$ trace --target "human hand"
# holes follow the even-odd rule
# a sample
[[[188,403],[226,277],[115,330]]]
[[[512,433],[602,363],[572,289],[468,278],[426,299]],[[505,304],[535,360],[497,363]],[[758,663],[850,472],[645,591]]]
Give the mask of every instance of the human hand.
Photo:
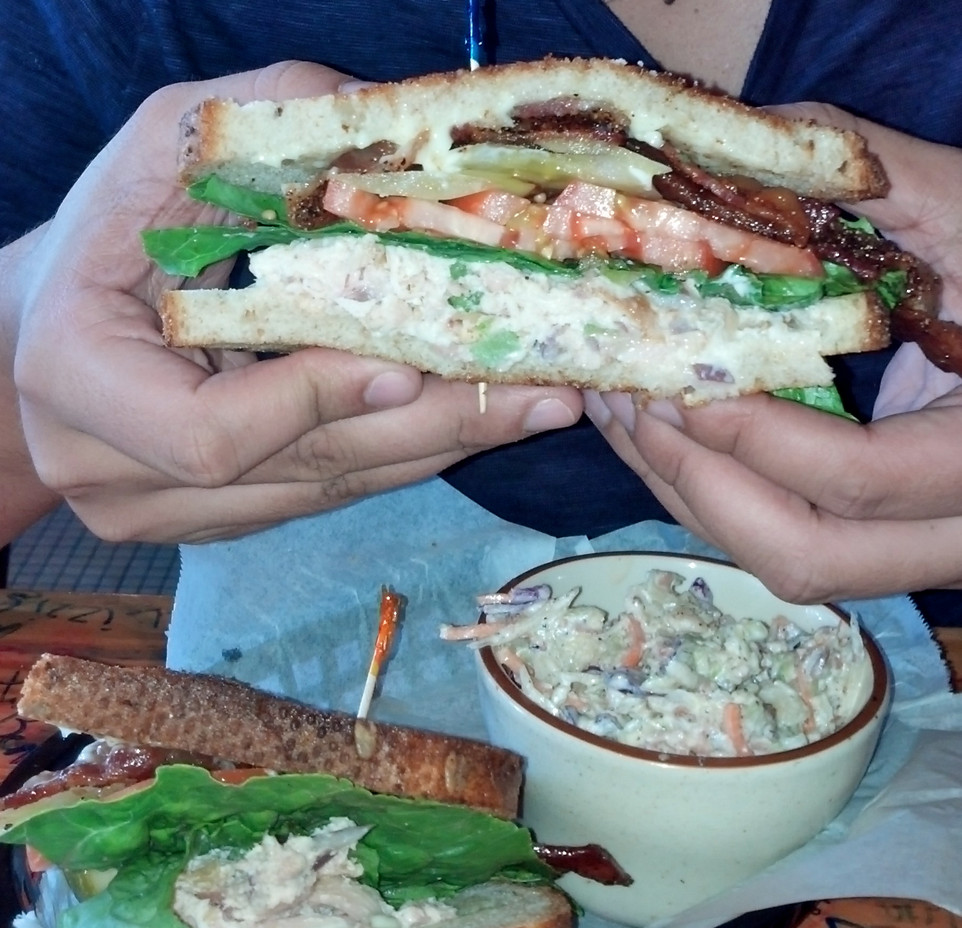
[[[887,372],[874,423],[864,426],[763,394],[692,409],[661,401],[638,410],[626,394],[587,395],[587,411],[616,451],[639,475],[679,522],[722,550],[786,600],[809,602],[962,585],[962,394],[957,377],[936,370],[913,345],[901,347]],[[925,258],[943,279],[943,316],[962,322],[962,152],[914,140],[827,108],[806,107],[804,114],[851,127],[865,135],[891,175],[892,191],[886,200],[857,205],[857,210],[903,247]]]
[[[480,413],[476,386],[444,382],[406,367],[316,348],[261,362],[242,352],[175,351],[164,346],[153,305],[164,288],[181,284],[153,267],[141,252],[139,234],[144,228],[228,221],[225,215],[187,199],[176,180],[177,125],[182,114],[203,98],[219,94],[240,100],[277,99],[334,92],[346,76],[316,65],[290,62],[209,82],[171,86],[150,97],[74,186],[54,219],[40,233],[23,270],[31,282],[22,306],[15,365],[23,425],[38,474],[64,497],[93,531],[108,540],[201,541],[243,533],[430,476],[473,452],[577,421],[582,401],[576,390],[490,386],[485,414]],[[219,265],[190,285],[213,286],[225,283],[229,269]]]

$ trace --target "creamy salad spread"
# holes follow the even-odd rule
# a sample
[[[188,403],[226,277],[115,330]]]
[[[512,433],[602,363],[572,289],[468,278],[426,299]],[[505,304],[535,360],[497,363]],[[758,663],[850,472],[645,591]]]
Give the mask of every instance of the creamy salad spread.
[[[433,900],[407,903],[394,910],[375,889],[358,881],[364,869],[352,856],[353,849],[368,829],[346,818],[336,818],[310,835],[292,836],[282,843],[270,834],[241,857],[219,849],[193,859],[175,883],[174,913],[191,928],[224,928],[284,926],[288,928],[425,928],[454,915],[453,907]]]
[[[467,627],[444,627],[442,638],[471,640],[478,646],[489,645],[528,698],[550,713],[587,732],[660,753],[717,757],[760,755],[796,748],[825,737],[852,719],[865,699],[862,683],[870,669],[861,636],[853,621],[806,631],[782,616],[768,621],[730,616],[714,605],[711,591],[701,578],[689,583],[680,574],[652,570],[643,582],[629,590],[623,610],[617,616],[578,602],[579,588],[554,597],[549,586],[539,586],[478,598],[486,613],[486,623]]]

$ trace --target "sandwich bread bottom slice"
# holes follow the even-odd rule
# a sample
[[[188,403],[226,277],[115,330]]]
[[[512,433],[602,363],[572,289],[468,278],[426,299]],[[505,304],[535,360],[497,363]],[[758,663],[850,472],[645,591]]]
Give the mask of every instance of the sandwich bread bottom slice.
[[[864,293],[824,299],[807,307],[776,310],[737,306],[725,299],[688,293],[666,294],[622,282],[596,268],[569,274],[532,270],[496,260],[466,260],[383,241],[375,235],[335,235],[272,246],[250,256],[255,283],[241,290],[181,290],[164,293],[160,309],[166,341],[174,346],[284,351],[310,346],[323,346],[405,363],[450,379],[518,384],[567,384],[584,388],[636,392],[643,398],[680,397],[692,405],[715,399],[775,389],[830,384],[833,375],[823,356],[870,350],[887,344],[887,320],[875,297]]]

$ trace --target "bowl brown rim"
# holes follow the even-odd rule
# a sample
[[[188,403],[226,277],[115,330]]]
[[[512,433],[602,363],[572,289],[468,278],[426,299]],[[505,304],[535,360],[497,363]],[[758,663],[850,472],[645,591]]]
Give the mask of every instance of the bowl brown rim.
[[[890,695],[890,676],[886,660],[870,632],[859,624],[859,630],[869,657],[873,674],[872,689],[863,707],[849,722],[829,735],[801,747],[767,754],[744,757],[717,757],[673,754],[627,745],[581,730],[546,711],[526,696],[494,656],[491,646],[480,647],[478,654],[484,670],[499,690],[520,708],[561,734],[611,753],[665,766],[712,768],[724,769],[762,766],[788,762],[825,751],[849,738],[867,726],[885,705]],[[620,550],[568,556],[533,567],[505,583],[498,591],[503,593],[521,585],[532,575],[566,563],[608,557],[641,556],[680,561],[709,563],[752,576],[732,562],[720,558],[646,550]],[[821,603],[816,605],[834,612],[845,622],[850,622],[850,616],[835,603]],[[486,621],[483,611],[478,621]]]

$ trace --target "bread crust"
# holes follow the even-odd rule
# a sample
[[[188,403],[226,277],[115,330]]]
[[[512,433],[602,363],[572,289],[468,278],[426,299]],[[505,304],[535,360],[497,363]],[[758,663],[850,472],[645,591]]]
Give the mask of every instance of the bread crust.
[[[522,774],[522,758],[514,753],[482,742],[429,731],[361,720],[347,714],[321,710],[258,690],[240,682],[221,677],[183,673],[155,667],[119,666],[46,653],[33,665],[22,687],[18,710],[21,717],[40,720],[65,728],[139,745],[165,747],[286,773],[321,772],[344,778],[375,792],[468,805],[509,820],[517,816]]]
[[[452,128],[466,124],[502,128],[510,126],[518,105],[573,98],[583,106],[600,105],[619,112],[633,138],[667,141],[687,159],[712,173],[750,175],[766,184],[788,187],[802,194],[831,200],[852,201],[884,196],[889,190],[885,171],[859,134],[802,120],[792,120],[751,106],[674,74],[660,73],[618,59],[546,58],[542,60],[431,74],[365,88],[354,93],[280,102],[258,101],[243,105],[224,99],[208,99],[183,118],[181,172],[186,183],[215,171],[232,182],[276,192],[286,183],[306,182],[345,151],[385,140],[406,143],[433,137],[427,148],[449,149]]]
[[[492,880],[463,890],[445,901],[457,910],[456,923],[458,928],[568,928],[574,923],[571,905],[564,893],[551,887]]]

